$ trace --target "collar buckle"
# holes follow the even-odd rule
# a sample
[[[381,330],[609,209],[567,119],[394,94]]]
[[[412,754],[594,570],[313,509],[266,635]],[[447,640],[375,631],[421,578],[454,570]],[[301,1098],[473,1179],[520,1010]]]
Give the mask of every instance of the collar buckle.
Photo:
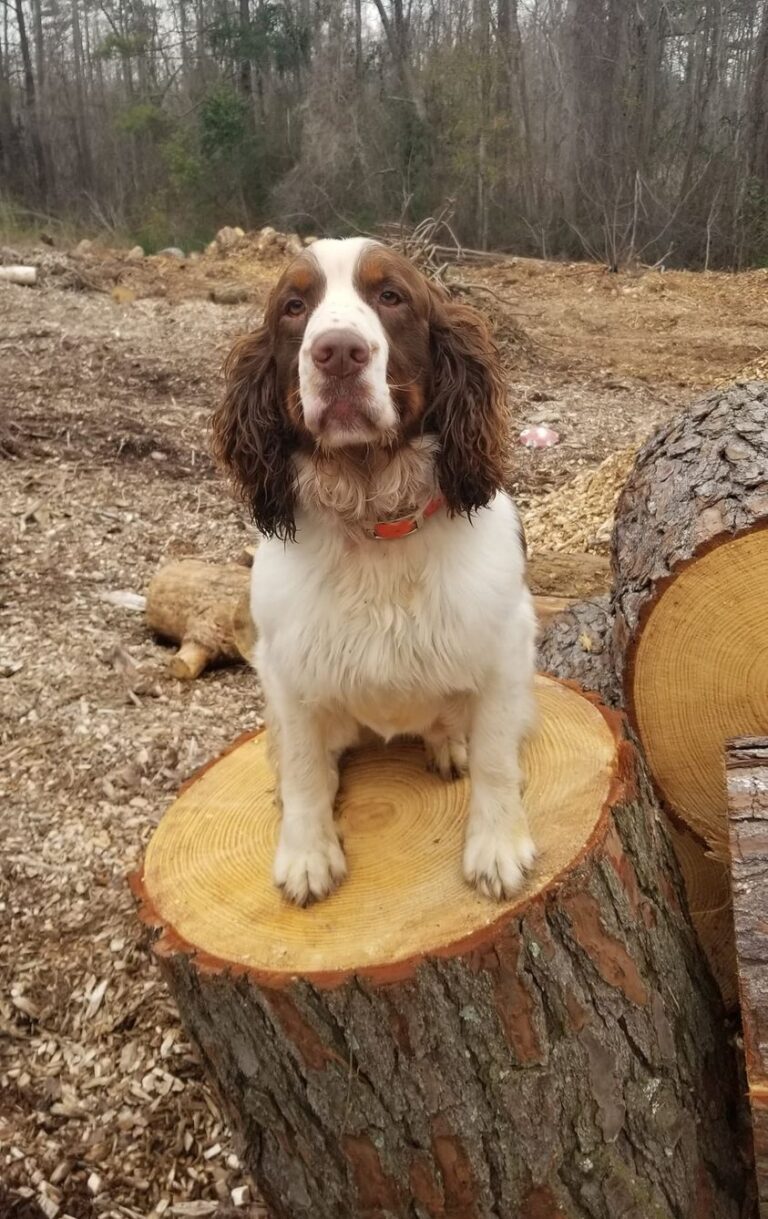
[[[396,540],[412,535],[419,530],[423,522],[438,511],[445,505],[442,495],[438,495],[428,502],[422,511],[414,515],[405,516],[392,521],[377,522],[368,530],[368,534],[373,540],[382,541]]]

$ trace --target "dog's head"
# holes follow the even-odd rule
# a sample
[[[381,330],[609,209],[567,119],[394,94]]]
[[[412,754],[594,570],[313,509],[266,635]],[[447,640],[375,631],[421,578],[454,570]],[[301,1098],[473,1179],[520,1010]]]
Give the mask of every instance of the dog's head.
[[[371,240],[355,239],[317,241],[287,267],[270,296],[262,327],[237,341],[226,364],[226,396],[213,418],[215,453],[232,474],[262,533],[290,538],[294,533],[295,453],[300,450],[340,450],[368,445],[394,449],[425,433],[437,437],[436,465],[439,485],[450,512],[467,513],[486,505],[504,481],[507,410],[498,354],[483,319],[471,309],[453,301],[401,255]]]

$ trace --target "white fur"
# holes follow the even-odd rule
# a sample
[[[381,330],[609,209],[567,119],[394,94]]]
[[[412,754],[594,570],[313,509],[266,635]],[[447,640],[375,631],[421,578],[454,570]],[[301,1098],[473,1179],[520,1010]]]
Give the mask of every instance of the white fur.
[[[368,343],[371,351],[370,362],[361,376],[371,422],[369,429],[356,426],[353,432],[339,427],[323,437],[327,447],[341,447],[350,443],[358,444],[379,439],[382,433],[391,432],[397,424],[397,414],[387,382],[389,346],[386,333],[377,314],[354,289],[354,271],[361,254],[372,242],[364,238],[342,240],[322,239],[313,244],[310,252],[323,273],[326,287],[323,297],[308,321],[299,359],[299,385],[305,423],[310,431],[317,432],[326,406],[322,393],[324,374],[315,367],[310,354],[311,345],[315,338],[328,331],[341,328],[355,332]]]
[[[512,501],[501,493],[470,521],[441,511],[424,522],[420,531],[397,541],[375,541],[368,536],[367,525],[425,505],[437,490],[434,467],[435,437],[426,437],[395,453],[372,446],[297,458],[298,511],[295,542],[265,539],[256,551],[250,600],[259,638],[255,659],[263,683],[278,768],[282,826],[274,867],[275,880],[289,899],[299,903],[325,896],[345,877],[346,863],[333,820],[339,757],[365,727],[386,740],[403,733],[423,736],[432,765],[447,778],[469,766],[471,795],[464,856],[465,877],[490,897],[505,898],[517,888],[535,853],[521,799],[518,753],[533,716],[534,612],[525,581],[519,521]],[[313,247],[326,274],[328,293],[309,321],[304,346],[313,339],[318,314],[335,324],[368,326],[372,312],[355,294],[351,276],[363,243],[319,242]],[[386,412],[386,337],[379,337],[374,370],[382,412]],[[302,351],[302,401],[305,412],[312,407],[311,376]],[[370,343],[377,329],[371,324],[365,336]]]

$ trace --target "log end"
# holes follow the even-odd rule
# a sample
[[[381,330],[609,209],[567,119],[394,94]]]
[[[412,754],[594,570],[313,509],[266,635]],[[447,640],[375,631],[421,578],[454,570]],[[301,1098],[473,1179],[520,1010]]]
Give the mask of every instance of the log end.
[[[212,969],[243,968],[276,985],[298,974],[322,982],[357,972],[386,980],[409,973],[425,955],[451,954],[491,934],[499,921],[535,899],[584,853],[620,782],[619,722],[579,692],[547,678],[537,679],[541,723],[525,750],[526,801],[539,854],[533,874],[515,900],[499,905],[484,898],[465,883],[462,873],[462,843],[469,791],[468,781],[446,782],[427,770],[423,748],[415,743],[353,752],[343,766],[338,815],[349,867],[349,877],[332,896],[310,909],[297,909],[283,900],[270,878],[279,821],[265,733],[246,740],[206,770],[185,789],[163,819],[147,851],[141,886],[149,920],[165,930],[160,951],[192,950]]]
[[[175,678],[186,681],[195,679],[216,657],[204,646],[193,640],[186,640],[175,655],[169,661],[169,670]]]

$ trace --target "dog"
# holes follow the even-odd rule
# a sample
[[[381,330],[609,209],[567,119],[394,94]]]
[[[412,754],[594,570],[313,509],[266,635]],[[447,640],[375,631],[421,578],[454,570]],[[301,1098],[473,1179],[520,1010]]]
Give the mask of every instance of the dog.
[[[273,877],[287,899],[301,905],[327,896],[346,876],[345,855],[334,824],[339,758],[367,728],[385,740],[402,735],[423,737],[430,765],[447,780],[469,771],[471,793],[463,856],[464,876],[484,894],[499,901],[515,893],[536,856],[521,796],[520,745],[532,725],[535,623],[518,514],[504,490],[508,449],[508,409],[497,349],[481,316],[429,281],[403,256],[369,239],[315,241],[287,267],[269,298],[262,326],[236,341],[225,367],[226,393],[213,418],[214,451],[237,485],[263,537],[253,563],[251,605],[258,636],[254,662],[263,682],[282,816]]]

